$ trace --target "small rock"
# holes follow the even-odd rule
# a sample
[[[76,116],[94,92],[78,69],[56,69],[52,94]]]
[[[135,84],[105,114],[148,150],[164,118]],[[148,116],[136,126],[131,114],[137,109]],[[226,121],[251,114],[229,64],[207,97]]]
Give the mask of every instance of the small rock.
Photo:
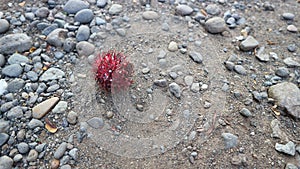
[[[298,28],[294,25],[288,25],[287,28],[287,30],[294,33],[298,32]]]
[[[31,149],[28,154],[27,159],[27,161],[32,162],[36,161],[38,157],[38,152],[36,150],[32,149]]]
[[[0,67],[4,66],[6,62],[4,55],[0,54]]]
[[[256,55],[256,57],[259,61],[263,62],[267,62],[271,59],[270,58],[269,54],[258,54],[260,55]]]
[[[33,106],[32,113],[32,117],[38,119],[42,118],[45,115],[54,107],[59,100],[59,98],[58,97],[55,97],[48,99],[40,103],[34,107]]]
[[[178,50],[178,46],[176,42],[172,41],[171,41],[168,46],[168,50],[172,52],[174,52]]]
[[[44,18],[48,17],[49,13],[50,13],[48,8],[46,7],[42,7],[40,8],[37,10],[36,10],[35,14],[37,17]]]
[[[300,63],[294,60],[293,58],[289,57],[287,58],[286,58],[282,61],[289,67],[300,67]]]
[[[297,118],[300,118],[300,108],[299,104],[300,100],[300,89],[295,84],[288,82],[284,82],[277,84],[270,87],[268,91],[268,93],[269,97],[274,99],[275,100],[277,105],[281,107],[286,109],[289,114]]]
[[[223,18],[218,17],[214,17],[209,19],[205,22],[205,27],[208,32],[213,33],[211,34],[221,33],[226,30],[226,24]]]
[[[60,161],[56,159],[55,159],[51,161],[50,168],[53,169],[58,169],[60,165]]]
[[[187,75],[189,76],[185,76],[184,79],[184,81],[187,86],[191,86],[193,82],[193,78],[194,80],[193,76]]]
[[[197,52],[193,51],[192,50],[189,54],[190,58],[195,62],[200,64],[201,63],[203,62],[203,58],[201,54]]]
[[[54,158],[56,159],[60,159],[64,154],[67,149],[67,144],[68,143],[65,142],[61,143],[54,153]]]
[[[192,83],[191,87],[191,91],[196,93],[199,92],[200,88],[200,84],[198,83]]]
[[[116,29],[117,34],[123,37],[126,36],[126,30],[122,28],[118,28],[120,29]]]
[[[14,33],[16,34],[11,34],[4,36],[0,38],[0,53],[3,54],[12,54],[16,52],[16,51],[20,53],[24,52],[29,50],[32,46],[33,41],[32,41],[31,37],[30,37],[23,33]]]
[[[259,44],[259,43],[256,39],[251,36],[248,36],[245,40],[241,42],[240,46],[241,50],[246,51],[252,50],[252,49],[256,48]]]
[[[65,112],[68,106],[68,103],[65,101],[59,101],[56,105],[52,110],[52,112],[56,114],[60,114]]]
[[[75,49],[76,44],[75,40],[72,38],[69,38],[65,39],[63,46],[63,50],[66,52],[70,52],[73,51],[74,47]]]
[[[76,161],[78,157],[78,149],[76,148],[74,148],[69,151],[69,155]]]
[[[58,28],[54,30],[50,33],[48,35],[46,39],[47,43],[56,47],[62,47],[64,43],[67,36],[68,30],[60,28]]]
[[[252,113],[246,108],[242,108],[242,111],[241,109],[240,114],[246,117],[251,117],[252,115]]]
[[[23,111],[21,107],[19,106],[17,106],[12,108],[8,111],[7,116],[7,118],[10,120],[21,118],[23,117]]]
[[[87,121],[87,124],[91,126],[91,127],[96,129],[101,128],[104,126],[104,122],[102,118],[96,117],[94,117],[90,119]]]
[[[13,80],[8,84],[7,89],[7,91],[13,93],[19,92],[24,86],[25,85],[25,81],[22,79],[17,78]]]
[[[3,68],[2,70],[2,74],[9,77],[16,77],[20,76],[23,72],[23,68],[18,64],[11,64],[13,65],[9,65]]]
[[[246,75],[247,73],[246,69],[241,65],[236,65],[235,64],[234,69],[237,73],[242,75]]]
[[[8,58],[8,63],[11,64],[18,64],[25,63],[29,63],[29,59],[27,57],[17,53],[15,53]]]
[[[13,160],[14,162],[18,162],[22,160],[23,158],[24,157],[20,154],[18,154],[14,156]],[[0,165],[1,165],[1,164],[0,163]]]
[[[144,11],[142,15],[143,19],[148,20],[152,20],[160,18],[159,17],[158,13],[154,11],[145,11],[145,13]]]
[[[79,56],[88,56],[93,54],[95,50],[95,46],[92,44],[86,41],[82,41],[78,43],[77,42],[76,49]]]
[[[174,82],[170,84],[169,87],[170,92],[177,98],[180,98],[181,96],[181,89],[179,85],[176,83]]]
[[[225,148],[228,149],[235,147],[238,143],[238,138],[237,136],[230,133],[222,133],[222,136],[224,140],[225,144]]]
[[[221,13],[221,9],[215,4],[209,4],[205,9],[208,14],[213,15],[219,15]]]
[[[295,16],[294,14],[290,13],[283,13],[282,15],[283,19],[288,20],[293,20]]]
[[[36,119],[32,119],[27,125],[30,129],[35,129],[37,127],[43,127],[44,125],[42,121]]]
[[[285,167],[285,169],[297,169],[299,168],[295,165],[290,163],[287,163]]]
[[[270,124],[272,131],[271,137],[276,138],[283,139],[281,140],[288,141],[288,137],[287,136],[280,128],[280,123],[277,119],[273,119],[275,120],[272,120]]]
[[[76,14],[74,18],[76,22],[79,22],[83,24],[89,23],[93,20],[94,16],[93,11],[89,9],[83,9],[78,12]]]
[[[17,150],[18,148],[19,153],[24,154],[28,152],[29,150],[29,145],[27,143],[23,142],[19,143],[17,146]]]
[[[81,25],[78,30],[76,36],[76,40],[80,42],[81,41],[87,41],[89,39],[90,35],[90,31],[89,27],[85,25]]]
[[[8,141],[9,137],[9,135],[5,133],[0,133],[0,147],[2,147],[2,145],[6,143]]]
[[[1,169],[12,169],[13,167],[13,159],[12,159],[9,157],[5,155],[4,155],[0,157],[0,163]]]
[[[160,80],[156,80],[155,79],[154,84],[160,87],[166,87],[167,85],[167,80],[165,79],[158,79]]]
[[[72,111],[70,111],[67,116],[67,119],[68,123],[73,124],[73,125],[77,123],[78,114],[76,112]]]
[[[295,44],[291,44],[287,46],[288,51],[291,52],[295,52],[297,48]]]
[[[109,8],[109,12],[108,10],[109,14],[114,15],[121,13],[123,9],[123,6],[119,4],[114,4]]]
[[[30,81],[35,82],[38,80],[38,74],[36,72],[32,71],[28,71],[26,74],[27,77]]]
[[[41,75],[39,80],[42,81],[47,81],[60,79],[65,76],[65,73],[63,71],[58,68],[50,67],[52,68],[50,68],[47,70]]]
[[[8,30],[10,25],[8,21],[5,19],[0,19],[0,34],[4,33]]]
[[[109,119],[113,117],[114,115],[115,114],[111,111],[107,111],[106,113],[106,117]]]
[[[189,15],[192,14],[193,10],[190,6],[186,5],[178,5],[176,8],[176,14],[183,16]]]
[[[97,0],[97,4],[96,2],[97,7],[102,8],[104,8],[107,4],[107,0]]]
[[[1,119],[0,122],[0,130],[1,134],[2,132],[7,133],[9,129],[9,121],[5,121]]]
[[[79,0],[70,0],[64,5],[63,10],[69,14],[74,14],[83,9],[85,9],[89,8],[89,4],[86,2]]]
[[[233,62],[229,61],[225,61],[224,63],[226,68],[230,71],[232,71],[234,68],[235,64]]]
[[[284,78],[289,76],[289,69],[285,67],[279,67],[275,72],[276,75]]]
[[[281,144],[277,143],[275,145],[275,149],[280,152],[293,156],[294,156],[296,152],[295,148],[295,144],[291,141],[288,142],[288,143],[284,145],[285,144]]]

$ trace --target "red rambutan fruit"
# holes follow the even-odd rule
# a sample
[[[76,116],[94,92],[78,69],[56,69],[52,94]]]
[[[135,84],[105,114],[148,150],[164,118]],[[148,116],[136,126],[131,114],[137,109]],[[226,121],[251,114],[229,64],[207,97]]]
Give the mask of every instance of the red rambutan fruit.
[[[128,89],[129,87],[133,82],[131,79],[133,72],[133,66],[130,62],[126,61],[126,56],[121,53],[118,53],[114,51],[110,51],[108,52],[104,52],[96,57],[95,60],[93,68],[95,75],[95,79],[101,89],[106,91],[109,92],[116,92],[116,91]]]

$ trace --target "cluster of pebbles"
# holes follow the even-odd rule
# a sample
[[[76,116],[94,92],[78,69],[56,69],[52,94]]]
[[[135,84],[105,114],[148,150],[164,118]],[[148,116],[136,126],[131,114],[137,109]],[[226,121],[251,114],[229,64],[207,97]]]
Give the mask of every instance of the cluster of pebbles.
[[[83,137],[82,131],[78,127],[78,112],[72,111],[71,97],[75,96],[69,86],[76,81],[71,69],[82,56],[93,55],[96,48],[94,42],[99,39],[104,40],[111,35],[123,37],[127,36],[127,31],[130,27],[131,18],[129,14],[132,6],[137,5],[142,10],[141,17],[145,20],[154,22],[163,14],[151,8],[153,3],[159,6],[166,6],[175,16],[184,18],[190,27],[197,24],[202,25],[209,34],[220,34],[227,37],[228,32],[235,31],[238,27],[242,28],[239,36],[233,38],[232,44],[237,51],[253,55],[263,64],[280,62],[279,66],[273,73],[264,75],[263,85],[265,90],[250,91],[255,101],[260,102],[264,100],[274,101],[277,105],[286,109],[288,114],[300,119],[300,111],[299,107],[300,93],[299,86],[300,80],[299,63],[299,43],[292,43],[287,46],[288,57],[282,58],[274,50],[267,53],[265,47],[254,37],[251,25],[246,25],[247,19],[239,12],[251,7],[240,2],[229,3],[225,0],[219,0],[215,3],[210,3],[200,0],[180,1],[166,0],[132,2],[128,4],[114,3],[108,0],[74,0],[62,1],[48,0],[35,4],[27,1],[19,2],[8,2],[6,10],[0,11],[0,105],[0,144],[1,150],[0,169],[9,169],[14,167],[25,168],[59,168],[66,169],[77,166],[80,161],[78,157],[79,149],[75,146],[75,142],[81,142]],[[245,60],[236,55],[231,55],[224,63],[224,67],[237,76],[255,78],[255,74]],[[280,19],[286,22],[285,32],[287,36],[295,36],[299,31],[294,21],[299,19],[292,13],[281,13]],[[285,144],[276,143],[275,150],[293,156],[300,150],[296,143],[290,141]],[[225,149],[236,147],[239,137],[230,133],[223,133]],[[172,83],[168,86],[170,91],[175,97],[180,98],[180,84]],[[168,51],[185,53],[185,48],[179,48],[177,43],[172,41],[168,45]],[[210,88],[207,84],[191,84],[191,91],[196,92]],[[272,121],[273,137],[281,138],[278,121]],[[273,11],[277,8],[268,2],[256,5],[266,11]],[[195,63],[202,63],[202,59],[199,53],[192,52],[188,54]],[[253,114],[247,107],[240,109],[240,114],[247,118],[252,118]],[[197,156],[197,151],[192,151],[189,159],[192,164]],[[169,28],[167,23],[161,23],[161,29],[167,32]],[[226,83],[223,87],[224,92],[228,90],[230,83]],[[233,94],[238,97],[242,94],[237,91]],[[244,105],[250,105],[252,101],[247,100]],[[223,11],[224,6],[233,10]],[[289,168],[297,167],[293,164],[288,164]],[[164,83],[157,80],[157,84]],[[62,138],[65,133],[68,137]],[[222,51],[227,52],[226,47]],[[50,129],[44,126],[50,125]]]

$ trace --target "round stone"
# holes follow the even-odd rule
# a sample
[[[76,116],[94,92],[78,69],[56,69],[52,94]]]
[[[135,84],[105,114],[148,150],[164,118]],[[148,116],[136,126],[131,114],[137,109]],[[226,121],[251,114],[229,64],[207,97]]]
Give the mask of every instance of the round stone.
[[[190,6],[186,5],[178,5],[176,8],[176,14],[183,16],[189,15],[192,14],[193,10]]]
[[[293,20],[295,16],[294,14],[290,13],[283,13],[282,16],[285,20]]]
[[[12,159],[9,157],[5,155],[3,156],[1,156],[0,159],[0,163],[1,169],[12,169],[13,165],[13,159]]]
[[[298,32],[298,28],[294,25],[288,25],[287,28],[288,31],[293,32],[293,33]]]
[[[72,111],[70,111],[67,116],[67,119],[68,123],[72,124],[76,124],[77,122],[78,114],[76,112]]]
[[[27,157],[27,161],[32,162],[36,161],[38,157],[38,152],[36,150],[32,149],[33,150],[30,150]]]
[[[86,41],[82,41],[78,43],[77,42],[76,49],[79,56],[88,56],[93,54],[95,50],[95,46],[92,44]]]
[[[158,19],[159,17],[158,13],[154,11],[145,11],[145,13],[144,11],[142,15],[143,19],[148,20]]]
[[[174,52],[178,50],[178,46],[176,42],[172,41],[171,41],[168,46],[168,50],[172,52]]]
[[[208,32],[213,33],[213,34],[220,33],[226,30],[226,25],[224,19],[219,17],[214,17],[210,19],[208,19],[205,23],[205,27]]]
[[[27,143],[23,142],[22,142],[18,144],[17,147],[18,151],[22,154],[24,154],[28,152],[29,150],[29,145]]]
[[[82,9],[84,10],[80,10],[80,11],[76,13],[74,20],[75,18],[75,21],[82,23],[82,24],[89,23],[93,20],[94,16],[93,11],[89,9]]]
[[[46,18],[49,14],[50,13],[48,8],[44,7],[42,7],[38,9],[35,13],[36,16],[42,18]]]
[[[87,41],[89,39],[90,35],[90,29],[89,27],[85,25],[81,25],[78,29],[76,36],[76,40],[79,41]]]
[[[10,25],[9,26],[9,22],[5,19],[0,19],[0,33],[4,33],[8,30]]]
[[[109,8],[109,12],[108,10],[109,14],[114,15],[121,13],[123,9],[123,6],[119,4],[114,4]]]

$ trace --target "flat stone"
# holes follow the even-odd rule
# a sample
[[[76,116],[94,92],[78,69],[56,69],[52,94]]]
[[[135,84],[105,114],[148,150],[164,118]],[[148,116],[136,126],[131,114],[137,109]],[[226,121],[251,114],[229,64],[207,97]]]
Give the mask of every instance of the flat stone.
[[[31,149],[28,154],[27,159],[27,161],[32,162],[36,161],[38,157],[38,152],[36,150],[32,149]]]
[[[84,9],[80,10],[80,11],[76,13],[75,18],[74,16],[75,21],[79,22],[83,24],[89,23],[93,20],[94,16],[93,11],[89,9]]]
[[[69,154],[72,158],[72,159],[76,161],[78,158],[78,149],[76,148],[74,148],[70,150],[69,153]]]
[[[241,65],[236,65],[235,64],[234,69],[237,73],[242,75],[246,75],[247,73],[246,69]]]
[[[214,17],[209,19],[205,22],[205,29],[210,33],[214,34],[221,33],[226,30],[226,24],[223,18],[218,17]]]
[[[4,155],[0,157],[0,163],[1,169],[12,169],[13,167],[13,159],[12,159],[9,157],[5,155]]]
[[[226,150],[227,149],[229,149],[237,146],[238,142],[238,138],[237,136],[230,133],[222,133],[222,136],[224,140]]]
[[[189,15],[192,14],[193,10],[190,6],[186,5],[178,5],[176,8],[176,14],[183,16]]]
[[[14,120],[12,119],[16,120],[14,119],[19,119],[23,117],[23,111],[21,107],[19,106],[18,106],[11,108],[7,113],[7,118],[10,120]]]
[[[62,169],[72,169],[72,167],[70,165],[66,164],[67,165],[63,165],[59,168]]]
[[[268,91],[268,93],[269,97],[274,99],[277,105],[287,110],[288,113],[293,116],[297,118],[300,118],[300,104],[299,106],[300,98],[300,89],[295,84],[288,82],[283,82],[278,84],[277,84],[270,87]]]
[[[291,13],[283,13],[282,16],[285,20],[293,20],[295,17],[295,15]]]
[[[291,141],[288,142],[288,143],[284,145],[285,144],[281,144],[277,143],[275,145],[275,149],[279,152],[280,152],[293,156],[295,155],[296,151],[295,147],[296,147],[294,143]]]
[[[254,37],[250,36],[248,36],[245,40],[241,42],[240,47],[241,50],[245,51],[249,51],[255,48],[259,45],[259,43]]]
[[[289,69],[285,67],[279,67],[275,72],[276,75],[284,78],[289,76]]]
[[[169,85],[169,90],[176,98],[180,98],[181,96],[181,89],[179,85],[176,83],[174,82]]]
[[[54,153],[54,158],[56,159],[60,159],[64,154],[67,149],[67,144],[68,143],[65,142],[61,143]]]
[[[201,63],[203,62],[203,58],[201,54],[197,52],[193,51],[192,50],[189,54],[190,58],[195,62],[200,64]]]
[[[240,114],[244,116],[245,117],[251,117],[252,115],[252,114],[247,108],[243,108],[240,110]]]
[[[91,126],[93,128],[98,129],[103,127],[104,126],[104,122],[102,118],[96,117],[94,117],[90,119],[87,121],[87,124]]]
[[[287,28],[287,30],[294,33],[298,32],[298,28],[294,25],[288,25]]]
[[[25,63],[29,63],[29,59],[25,56],[17,53],[15,53],[8,58],[8,63],[11,64],[18,64]]]
[[[87,41],[89,39],[90,35],[90,29],[89,27],[85,25],[81,25],[78,29],[76,36],[76,40],[80,42],[81,41]]]
[[[114,15],[121,13],[123,9],[123,6],[119,4],[114,4],[109,8],[109,12],[108,10],[109,14]]]
[[[78,43],[77,42],[76,49],[79,56],[88,56],[93,54],[95,50],[95,46],[92,44],[86,41],[82,41]]]
[[[0,53],[3,54],[12,54],[16,52],[17,52],[21,53],[29,50],[32,46],[32,38],[23,33],[14,33],[16,34],[11,34],[4,36],[1,38],[0,39]]]
[[[44,125],[45,124],[41,121],[37,119],[33,119],[26,125],[31,129],[35,129],[37,127],[43,127]]]
[[[294,60],[293,58],[289,57],[287,58],[286,58],[282,61],[289,67],[300,67],[300,63]]]
[[[148,20],[152,20],[160,18],[159,17],[158,13],[154,11],[145,11],[145,13],[144,11],[142,15],[143,19]]]
[[[172,52],[174,52],[178,50],[178,46],[176,42],[172,41],[171,41],[168,46],[168,50]]]
[[[8,31],[10,25],[8,21],[5,19],[0,19],[0,34],[5,33],[7,31]]]
[[[59,98],[58,97],[55,97],[51,98],[40,103],[34,107],[33,106],[32,113],[32,117],[38,119],[39,119],[46,115],[56,104],[59,100]]]
[[[48,17],[48,16],[50,12],[48,8],[46,7],[40,7],[42,8],[38,8],[35,13],[36,16],[42,18],[44,18]]]
[[[291,163],[287,163],[285,167],[285,169],[297,169],[299,168],[295,165]]]
[[[83,9],[85,9],[89,8],[89,4],[86,2],[79,0],[70,0],[64,5],[63,10],[69,14],[75,14],[79,11]]]
[[[119,29],[116,29],[116,31],[118,35],[123,37],[126,36],[126,29],[121,28],[117,28]]]
[[[207,7],[205,9],[208,14],[213,15],[219,15],[221,12],[221,10],[218,5],[214,4],[211,4],[207,5]]]
[[[9,65],[3,68],[2,70],[2,74],[9,77],[16,77],[20,76],[23,72],[23,68],[18,64],[11,64],[13,65]]]
[[[58,28],[54,30],[50,33],[48,35],[46,39],[47,43],[56,47],[62,47],[65,41],[65,40],[67,37],[68,30],[60,28]]]
[[[275,119],[273,120],[272,120],[270,124],[272,131],[271,137],[276,138],[278,138],[285,141],[288,141],[288,137],[280,128],[280,121],[276,119]]]
[[[68,103],[65,101],[59,101],[53,109],[52,112],[57,114],[64,113],[66,110],[68,106]]]
[[[9,92],[14,93],[18,92],[24,87],[25,83],[25,81],[23,79],[17,78],[8,83],[7,90]]]
[[[9,138],[9,135],[5,133],[0,133],[0,147],[2,147],[2,145],[6,143]]]
[[[50,68],[47,70],[41,75],[39,80],[42,81],[47,81],[60,79],[64,77],[65,75],[65,73],[61,70],[57,68]]]

